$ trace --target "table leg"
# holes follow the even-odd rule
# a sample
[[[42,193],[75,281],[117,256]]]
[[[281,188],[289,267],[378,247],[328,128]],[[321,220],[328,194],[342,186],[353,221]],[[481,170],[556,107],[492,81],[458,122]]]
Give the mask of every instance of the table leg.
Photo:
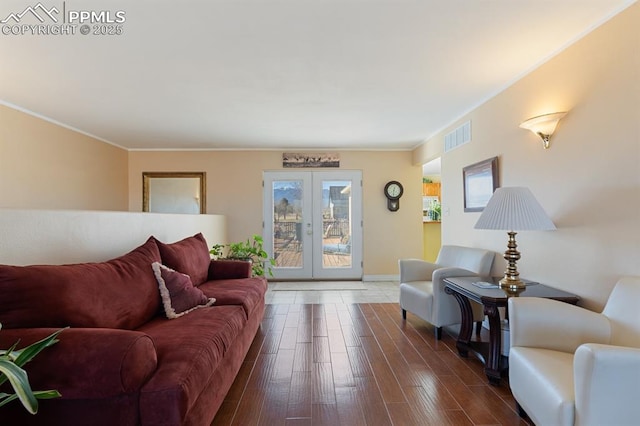
[[[485,367],[485,373],[488,378],[490,383],[494,385],[499,385],[501,380],[501,368],[500,370],[502,336],[501,335],[501,325],[500,314],[497,306],[490,306],[484,305],[484,312],[488,319],[489,324],[490,346],[487,361]]]
[[[461,326],[458,338],[456,344],[457,349],[460,356],[464,357],[468,357],[468,350],[471,340],[473,328],[473,312],[468,298],[446,287],[445,288],[445,292],[454,296],[460,307],[461,315]]]

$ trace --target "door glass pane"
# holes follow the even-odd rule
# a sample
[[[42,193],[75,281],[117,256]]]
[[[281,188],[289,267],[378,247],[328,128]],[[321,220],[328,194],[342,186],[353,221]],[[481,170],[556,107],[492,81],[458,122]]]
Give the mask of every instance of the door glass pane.
[[[323,268],[350,268],[352,264],[351,239],[352,232],[351,215],[351,181],[346,180],[344,181],[322,181],[322,198],[323,234],[322,239],[323,255],[322,262]]]
[[[273,213],[273,222],[272,226],[273,238],[273,244],[272,251],[278,268],[299,268],[303,267],[303,259],[302,252],[303,248],[302,227],[303,220],[302,216],[303,198],[303,180],[280,180],[278,181],[273,181],[272,187]]]

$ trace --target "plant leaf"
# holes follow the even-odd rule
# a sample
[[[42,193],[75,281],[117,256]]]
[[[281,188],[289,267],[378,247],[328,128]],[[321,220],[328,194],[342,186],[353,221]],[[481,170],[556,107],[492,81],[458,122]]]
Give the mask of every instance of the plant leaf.
[[[15,349],[19,343],[20,340],[17,341],[17,342],[13,344],[10,348],[6,350],[0,351],[0,355],[7,358],[11,359],[15,359]]]
[[[17,358],[14,360],[15,364],[21,367],[30,361],[39,353],[44,349],[58,342],[56,338],[66,327],[57,331],[53,333],[47,337],[24,348],[20,350],[14,352],[18,354]]]
[[[0,359],[0,372],[6,376],[17,396],[26,410],[32,414],[36,414],[38,407],[38,403],[31,389],[26,372],[18,366],[12,362],[4,359]],[[8,401],[4,399],[3,404],[7,403]],[[12,399],[12,396],[6,399]]]
[[[29,346],[19,350],[14,350],[14,349],[18,343],[17,341],[8,351],[4,351],[6,355],[0,356],[0,359],[7,359],[15,364],[19,367],[21,367],[32,359],[41,351],[45,348],[58,342],[56,338],[57,335],[65,329],[60,329],[49,336]],[[9,378],[1,374],[0,375],[0,384],[4,383]]]
[[[17,399],[17,395],[13,394],[0,393],[0,407],[1,407],[16,399]]]
[[[52,399],[61,397],[61,394],[56,390],[48,390],[44,391],[37,391],[33,392],[34,396],[38,399],[43,399],[41,400],[48,399]]]
[[[37,391],[33,392],[34,398],[41,400],[48,399],[52,399],[61,397],[61,394],[56,390],[49,390],[45,391]],[[18,398],[19,397],[15,394],[0,393],[0,407],[1,407]]]

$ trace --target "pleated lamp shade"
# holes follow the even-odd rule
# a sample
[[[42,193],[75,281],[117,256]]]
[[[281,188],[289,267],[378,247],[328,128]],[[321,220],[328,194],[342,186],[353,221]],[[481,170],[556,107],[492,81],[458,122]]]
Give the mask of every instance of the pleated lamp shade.
[[[514,231],[533,230],[555,230],[556,228],[554,224],[529,189],[525,187],[503,187],[496,190],[488,202],[481,215],[474,227],[476,229],[488,229]]]

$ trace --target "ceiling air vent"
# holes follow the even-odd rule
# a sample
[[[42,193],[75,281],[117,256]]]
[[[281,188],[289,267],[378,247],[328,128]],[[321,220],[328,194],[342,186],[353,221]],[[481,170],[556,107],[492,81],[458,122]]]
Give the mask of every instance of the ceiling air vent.
[[[447,152],[457,147],[467,143],[471,141],[471,136],[470,121],[468,121],[463,124],[449,133],[444,136],[444,151]]]

